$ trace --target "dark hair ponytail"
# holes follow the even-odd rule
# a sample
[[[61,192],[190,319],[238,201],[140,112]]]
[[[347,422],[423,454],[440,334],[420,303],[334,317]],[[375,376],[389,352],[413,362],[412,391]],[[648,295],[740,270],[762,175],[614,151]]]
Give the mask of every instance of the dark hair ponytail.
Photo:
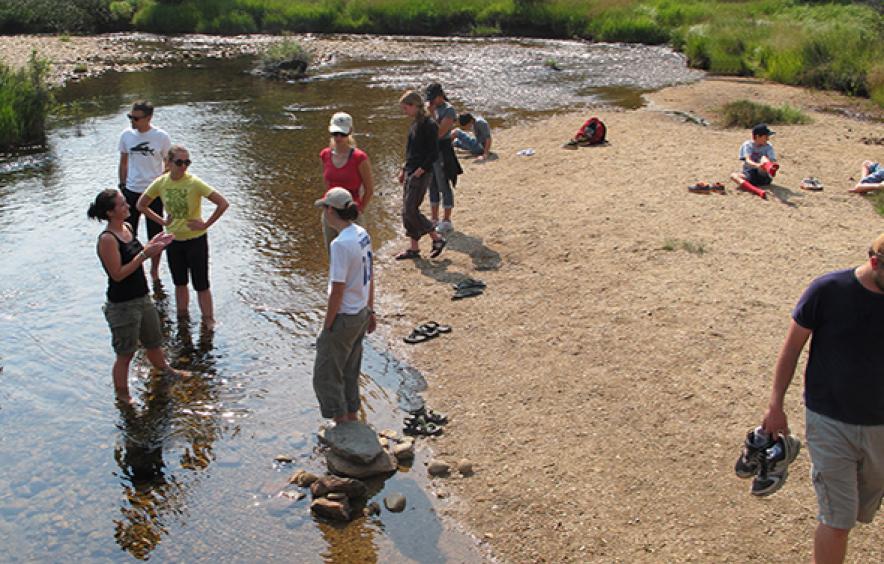
[[[116,198],[119,193],[117,189],[104,189],[96,197],[94,202],[90,205],[87,211],[87,217],[99,221],[107,221],[107,214],[116,206]]]
[[[333,208],[340,219],[351,221],[357,219],[359,213],[358,208],[355,203],[350,203],[344,210],[340,210],[336,208]]]

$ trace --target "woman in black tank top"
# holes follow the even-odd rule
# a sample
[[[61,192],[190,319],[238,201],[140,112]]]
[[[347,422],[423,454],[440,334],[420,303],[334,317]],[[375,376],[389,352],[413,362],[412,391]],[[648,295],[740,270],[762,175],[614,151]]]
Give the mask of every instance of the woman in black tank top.
[[[112,371],[114,384],[118,398],[129,402],[128,383],[128,373],[129,365],[139,342],[146,348],[146,355],[153,366],[159,370],[176,372],[169,367],[161,347],[162,333],[158,314],[148,294],[148,288],[142,265],[148,257],[156,256],[171,241],[171,236],[160,233],[143,247],[125,221],[129,214],[129,207],[121,191],[109,189],[100,192],[86,214],[94,220],[107,221],[107,227],[98,237],[97,250],[101,263],[108,276],[107,299],[104,309],[112,334],[112,340],[116,358]]]

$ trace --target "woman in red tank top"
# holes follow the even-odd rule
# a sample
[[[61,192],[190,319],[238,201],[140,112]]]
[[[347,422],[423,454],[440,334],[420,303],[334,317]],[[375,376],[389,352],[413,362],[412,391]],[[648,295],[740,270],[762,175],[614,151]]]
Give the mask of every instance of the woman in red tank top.
[[[327,191],[335,187],[342,187],[350,192],[359,211],[359,218],[355,221],[359,223],[362,215],[373,195],[374,187],[370,160],[365,152],[357,148],[353,135],[353,121],[350,115],[341,111],[333,115],[330,121],[329,130],[331,137],[330,145],[319,152],[323,167],[323,177]],[[323,214],[322,221],[323,233],[327,251],[332,240],[337,236],[337,232],[327,224]]]

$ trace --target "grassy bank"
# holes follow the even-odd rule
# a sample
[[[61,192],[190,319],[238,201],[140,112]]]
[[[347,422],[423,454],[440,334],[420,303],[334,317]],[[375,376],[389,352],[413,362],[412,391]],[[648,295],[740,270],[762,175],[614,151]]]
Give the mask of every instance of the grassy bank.
[[[13,71],[0,62],[0,150],[9,150],[18,146],[39,144],[43,142],[45,137],[45,121],[52,99],[45,80],[48,63],[40,60],[32,53],[28,67]]]
[[[348,32],[389,34],[474,35],[520,35],[550,37],[577,37],[599,41],[670,44],[687,55],[692,66],[721,74],[757,76],[788,84],[838,90],[855,96],[867,96],[884,106],[884,22],[880,2],[824,2],[809,0],[336,0],[71,0],[62,4],[48,0],[23,0],[0,9],[0,31],[99,31],[133,29],[162,33],[194,32],[228,34],[263,32]]]

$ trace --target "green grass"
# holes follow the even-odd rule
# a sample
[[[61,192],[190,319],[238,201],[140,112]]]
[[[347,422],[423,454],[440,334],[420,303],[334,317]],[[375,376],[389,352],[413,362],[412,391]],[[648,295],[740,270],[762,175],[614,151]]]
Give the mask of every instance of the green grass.
[[[673,238],[668,238],[664,240],[661,250],[672,251],[683,250],[691,254],[702,255],[707,252],[705,245],[701,242],[694,242],[686,240],[681,240]]]
[[[724,125],[728,127],[737,127],[750,128],[758,123],[777,124],[806,124],[811,123],[811,118],[798,109],[785,104],[778,107],[753,102],[746,100],[740,100],[726,104],[721,110]]]
[[[41,144],[45,139],[45,121],[52,102],[52,97],[45,80],[49,62],[37,58],[36,53],[32,52],[28,65],[24,68],[15,71],[0,63],[0,150],[9,150],[19,146]]]
[[[261,62],[266,67],[270,67],[286,61],[297,61],[302,62],[305,68],[312,62],[312,56],[299,42],[292,40],[285,40],[278,43],[273,44],[264,51],[261,56]]]
[[[561,38],[576,37],[598,41],[656,44],[669,43],[686,54],[691,66],[722,74],[760,77],[788,84],[838,90],[854,96],[868,96],[884,107],[884,20],[876,2],[800,0],[65,0],[18,0],[0,3],[0,32],[87,32],[133,29],[162,33],[200,32],[226,34],[261,32],[350,32],[390,34],[473,35],[477,36],[518,35]]]

